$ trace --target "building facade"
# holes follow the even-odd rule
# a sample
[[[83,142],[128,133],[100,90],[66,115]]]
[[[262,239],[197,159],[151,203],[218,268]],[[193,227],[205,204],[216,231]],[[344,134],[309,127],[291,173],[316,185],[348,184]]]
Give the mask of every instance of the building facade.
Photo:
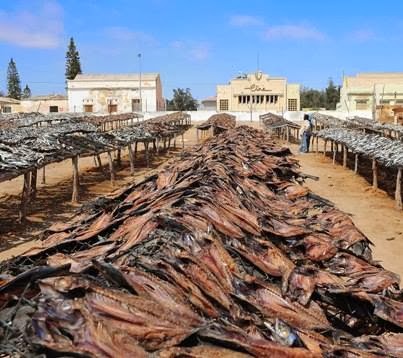
[[[133,112],[151,112],[165,110],[165,102],[162,93],[162,86],[159,74],[155,73],[145,73],[143,74],[78,74],[75,79],[67,81],[68,103],[70,112],[120,113]]]
[[[9,97],[4,97],[0,96],[0,114],[3,113],[15,113],[20,111],[20,101]]]
[[[208,97],[200,101],[200,105],[198,109],[201,110],[212,111],[216,111],[217,109],[217,97],[215,96],[210,96],[212,97]]]
[[[27,99],[20,100],[20,111],[27,113],[32,112],[47,113],[68,112],[68,101],[67,96],[61,95],[45,95],[41,96],[33,96]]]
[[[386,106],[403,105],[403,73],[359,73],[354,76],[344,76],[340,94],[340,101],[337,107],[338,110],[350,112],[351,111],[370,111],[374,113],[379,106]]]
[[[288,84],[286,78],[276,77],[271,77],[261,72],[255,72],[257,73],[241,75],[232,80],[226,85],[217,85],[217,110],[234,112],[239,111],[273,111],[277,112],[296,111],[300,111],[300,85],[296,84]]]

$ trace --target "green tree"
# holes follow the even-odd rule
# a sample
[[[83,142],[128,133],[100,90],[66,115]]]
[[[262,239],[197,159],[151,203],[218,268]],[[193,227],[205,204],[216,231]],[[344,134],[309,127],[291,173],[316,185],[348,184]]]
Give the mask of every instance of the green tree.
[[[171,101],[167,101],[167,109],[169,110],[186,111],[196,110],[198,104],[196,99],[194,99],[191,93],[189,88],[184,89],[180,88],[178,88],[173,90],[173,98]]]
[[[334,82],[333,82],[332,78],[329,78],[328,86],[327,87],[325,91],[326,95],[326,109],[330,110],[334,110],[335,109],[337,104],[340,100],[340,86],[335,86]]]
[[[31,97],[32,93],[31,94],[31,90],[27,84],[24,89],[23,88],[22,97],[23,99],[27,99]]]
[[[15,61],[11,58],[8,66],[7,75],[7,82],[8,96],[11,98],[17,99],[21,99],[21,88],[20,79],[16,65]]]
[[[301,108],[309,108],[316,109],[325,108],[326,106],[326,96],[324,91],[322,90],[318,90],[310,88],[306,87],[302,88],[300,96],[301,100]]]
[[[70,40],[66,54],[66,67],[65,76],[67,80],[71,80],[75,78],[77,74],[81,74],[82,73],[80,60],[80,56],[75,44],[74,40],[71,36]]]

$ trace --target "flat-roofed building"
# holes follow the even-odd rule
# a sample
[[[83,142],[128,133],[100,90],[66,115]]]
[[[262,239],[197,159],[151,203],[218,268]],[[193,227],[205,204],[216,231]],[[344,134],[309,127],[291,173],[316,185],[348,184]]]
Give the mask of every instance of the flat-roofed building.
[[[67,96],[59,94],[52,94],[50,95],[45,95],[33,96],[26,99],[21,99],[21,111],[27,113],[32,112],[47,113],[68,112],[68,101]]]
[[[164,110],[165,106],[162,90],[160,75],[157,73],[144,73],[140,74],[78,74],[75,79],[67,81],[67,86],[69,106],[69,112],[75,112],[119,113],[130,112],[152,112]]]
[[[20,101],[9,97],[4,97],[0,96],[0,114],[3,113],[12,113],[19,112],[20,110]]]
[[[234,112],[239,111],[260,111],[264,112],[271,111],[279,112],[292,111],[300,111],[300,84],[288,84],[286,78],[280,77],[272,77],[259,71],[252,74],[247,74],[241,75],[233,79],[226,85],[217,85],[217,110]]]
[[[402,105],[403,103],[403,73],[359,73],[354,76],[344,76],[340,94],[340,101],[337,107],[338,110],[345,111],[370,111],[375,113],[376,108],[383,105],[387,106]]]

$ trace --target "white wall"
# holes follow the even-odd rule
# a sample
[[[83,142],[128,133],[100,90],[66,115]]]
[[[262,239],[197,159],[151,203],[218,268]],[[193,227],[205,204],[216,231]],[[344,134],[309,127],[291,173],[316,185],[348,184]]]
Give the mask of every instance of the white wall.
[[[83,104],[92,104],[94,113],[107,113],[108,107],[107,98],[116,98],[117,100],[118,112],[123,113],[132,112],[132,99],[139,98],[139,91],[135,89],[91,89],[93,90],[85,89],[68,89],[68,103],[70,112],[83,112]],[[156,111],[157,107],[157,96],[155,88],[142,88],[141,93],[142,93],[143,111]],[[93,101],[86,103],[84,100],[90,99]]]

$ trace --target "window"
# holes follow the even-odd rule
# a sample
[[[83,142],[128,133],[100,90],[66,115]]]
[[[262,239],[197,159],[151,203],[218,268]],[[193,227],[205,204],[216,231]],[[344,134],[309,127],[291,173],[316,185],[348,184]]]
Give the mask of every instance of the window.
[[[2,112],[5,113],[11,113],[12,111],[12,110],[11,106],[6,106],[2,107]]]
[[[113,113],[117,112],[117,104],[109,104],[108,107],[108,113]]]
[[[84,112],[87,113],[92,113],[93,111],[93,105],[87,105],[89,104],[85,105],[84,106]]]
[[[50,113],[54,113],[59,112],[59,110],[58,106],[49,106],[49,111]]]
[[[141,110],[141,106],[140,99],[138,98],[134,99],[132,99],[132,112],[141,112],[142,108]]]
[[[227,111],[229,108],[229,100],[227,99],[220,99],[219,105],[220,111]]]
[[[367,110],[368,108],[368,100],[364,99],[357,99],[356,102],[356,109],[359,110]]]
[[[298,102],[297,99],[288,99],[288,111],[296,111],[298,110],[297,106]]]

